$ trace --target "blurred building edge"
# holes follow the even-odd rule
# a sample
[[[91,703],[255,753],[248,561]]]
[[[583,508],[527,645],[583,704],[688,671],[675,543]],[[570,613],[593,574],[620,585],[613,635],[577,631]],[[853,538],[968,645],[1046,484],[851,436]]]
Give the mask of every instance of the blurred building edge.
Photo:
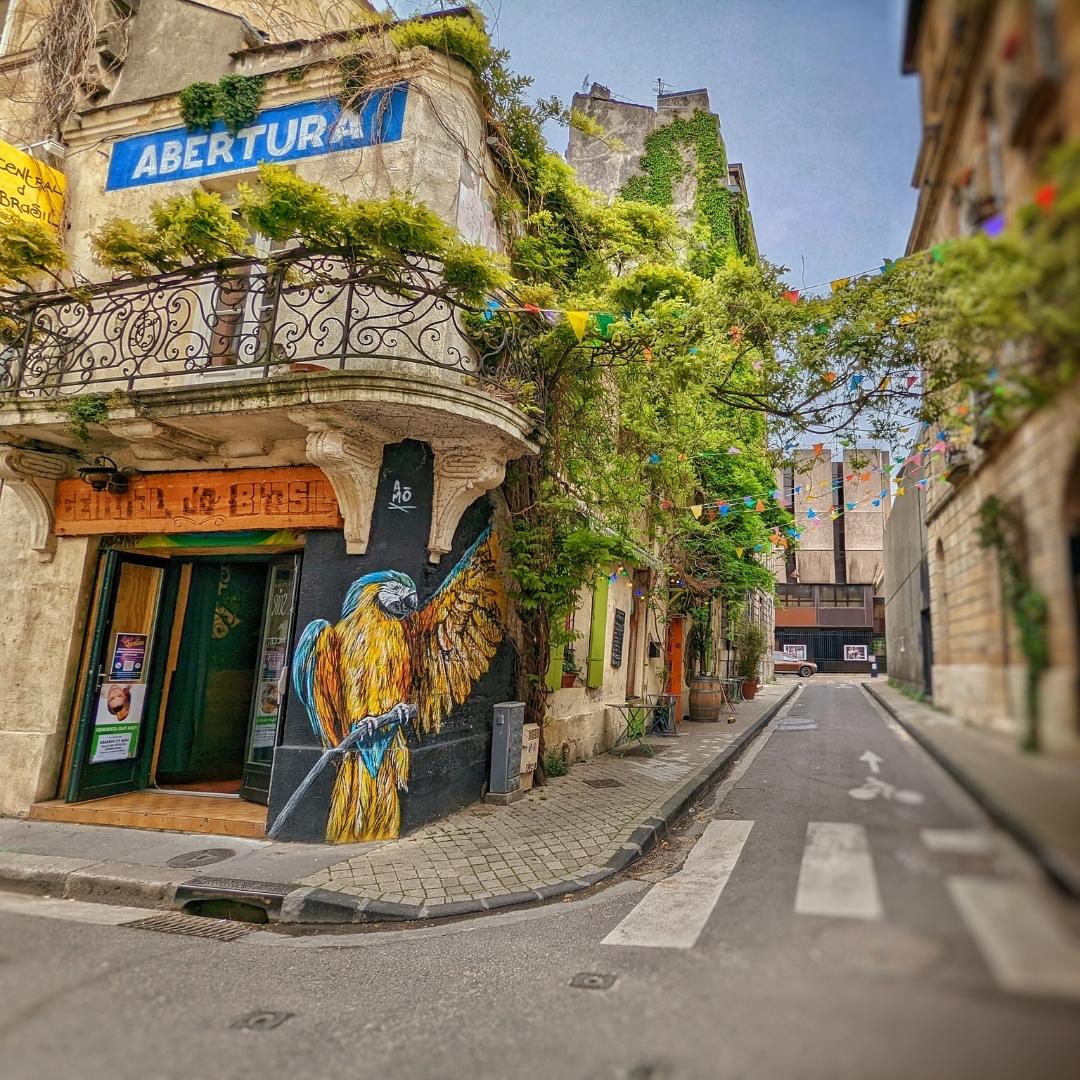
[[[887,668],[884,630],[882,546],[884,526],[892,495],[877,498],[889,460],[888,450],[847,448],[836,462],[829,454],[818,455],[811,449],[796,450],[792,467],[776,472],[776,485],[784,505],[790,509],[797,521],[808,524],[795,550],[773,556],[770,564],[777,582],[776,647],[792,657],[815,662],[822,672],[869,673],[873,656],[882,672]]]
[[[954,444],[939,469],[950,476],[896,501],[885,531],[886,622],[891,675],[972,726],[1019,736],[1026,726],[1025,684],[1027,672],[1012,612],[1006,608],[996,552],[979,546],[979,508],[994,495],[1022,521],[1031,582],[1049,604],[1049,665],[1040,682],[1038,725],[1041,749],[1050,754],[1080,754],[1077,657],[1080,644],[1080,457],[1075,436],[1080,418],[1080,387],[1075,385],[1009,432],[982,430],[976,421],[968,445]],[[1009,215],[1031,201],[1039,183],[1039,167],[1053,147],[1080,136],[1080,5],[1072,0],[1006,0],[962,3],[948,0],[910,0],[902,70],[920,76],[923,135],[912,182],[920,193],[908,251],[924,250],[948,238],[973,232],[995,214]]]

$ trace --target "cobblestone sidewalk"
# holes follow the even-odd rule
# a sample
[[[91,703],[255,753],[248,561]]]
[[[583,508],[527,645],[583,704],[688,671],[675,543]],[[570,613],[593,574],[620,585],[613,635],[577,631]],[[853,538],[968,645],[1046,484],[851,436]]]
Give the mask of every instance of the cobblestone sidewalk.
[[[550,887],[566,883],[589,884],[590,876],[601,877],[643,824],[656,817],[686,784],[717,760],[793,688],[792,680],[761,688],[755,702],[740,704],[735,724],[679,724],[679,738],[653,738],[657,757],[606,754],[572,766],[567,776],[555,779],[509,806],[474,805],[398,840],[367,845],[363,852],[305,877],[300,884],[387,904],[429,908],[464,902],[486,906],[496,898],[531,893],[550,894]]]

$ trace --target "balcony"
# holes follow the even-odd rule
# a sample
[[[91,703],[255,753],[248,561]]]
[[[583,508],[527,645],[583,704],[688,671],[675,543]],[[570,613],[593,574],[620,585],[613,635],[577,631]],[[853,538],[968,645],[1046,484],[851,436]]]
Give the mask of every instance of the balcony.
[[[298,372],[429,369],[428,376],[486,388],[506,397],[515,350],[510,340],[487,340],[485,348],[464,328],[469,311],[446,294],[435,266],[423,259],[362,263],[341,254],[291,251],[267,260],[237,259],[167,274],[63,291],[22,295],[2,305],[9,324],[1,331],[7,346],[0,354],[0,396],[35,399],[196,385],[207,381],[264,379]]]
[[[359,506],[378,471],[383,445],[411,438],[427,442],[435,452],[437,499],[449,508],[434,515],[431,545],[433,557],[451,546],[455,500],[500,484],[507,461],[536,451],[535,391],[524,376],[522,341],[548,324],[532,316],[484,319],[447,292],[435,263],[420,257],[362,261],[345,253],[290,250],[264,260],[236,259],[155,276],[48,293],[22,294],[0,302],[0,442],[16,449],[28,464],[35,449],[67,450],[69,474],[86,454],[107,454],[128,472],[314,463],[320,466],[332,481],[344,511],[349,551],[364,551],[367,532]],[[86,394],[99,395],[106,409],[80,432],[71,422],[71,402]]]

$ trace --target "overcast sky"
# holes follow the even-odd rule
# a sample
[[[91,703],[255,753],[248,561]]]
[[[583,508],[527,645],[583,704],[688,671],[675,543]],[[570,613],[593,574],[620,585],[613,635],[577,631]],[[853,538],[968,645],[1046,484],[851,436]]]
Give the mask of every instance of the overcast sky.
[[[918,140],[917,80],[900,76],[901,30],[907,0],[483,0],[496,42],[512,52],[514,69],[535,76],[535,95],[569,99],[588,76],[635,103],[654,103],[658,76],[673,90],[707,87],[732,161],[743,162],[760,249],[766,259],[792,268],[789,278],[796,288],[867,270],[904,251],[916,200],[910,182]],[[556,150],[565,152],[565,131],[555,131]]]

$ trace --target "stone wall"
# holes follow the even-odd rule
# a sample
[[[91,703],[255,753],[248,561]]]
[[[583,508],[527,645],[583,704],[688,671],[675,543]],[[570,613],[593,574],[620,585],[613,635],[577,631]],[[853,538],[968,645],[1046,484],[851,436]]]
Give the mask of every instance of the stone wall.
[[[929,643],[923,641],[922,613],[930,604],[927,573],[925,541],[911,543],[910,537],[918,538],[923,531],[924,498],[922,489],[915,486],[908,489],[903,497],[896,500],[886,523],[884,538],[885,575],[884,584],[887,650],[890,676],[921,692],[930,693],[932,688],[925,684],[924,669],[925,650]]]
[[[55,555],[47,563],[29,548],[30,520],[20,499],[0,484],[0,532],[4,546],[4,572],[0,576],[0,815],[24,815],[33,802],[55,796],[71,711],[71,697],[82,637],[80,632],[85,620],[95,562],[96,538],[66,538],[57,540]]]

